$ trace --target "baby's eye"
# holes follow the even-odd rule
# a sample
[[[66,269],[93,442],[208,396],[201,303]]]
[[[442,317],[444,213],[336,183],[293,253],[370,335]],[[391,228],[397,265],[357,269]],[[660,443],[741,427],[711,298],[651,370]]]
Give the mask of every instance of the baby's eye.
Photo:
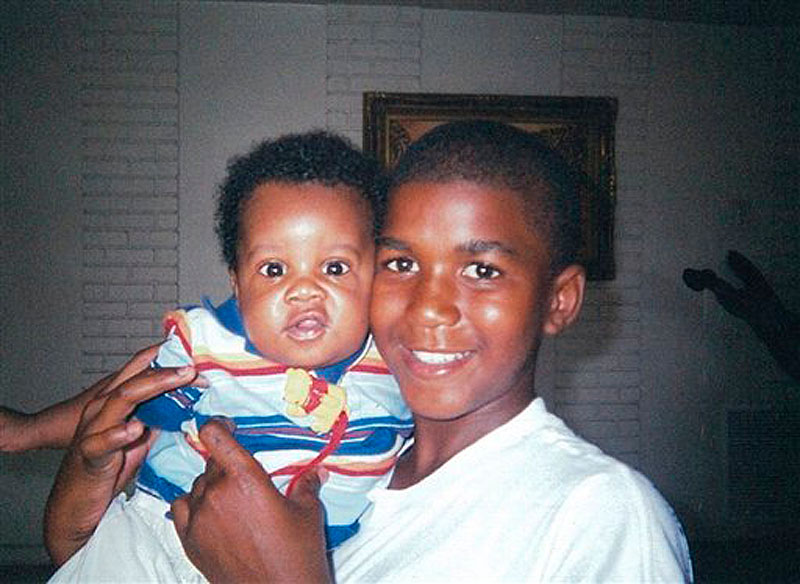
[[[342,276],[348,273],[351,269],[349,265],[345,262],[337,260],[326,262],[323,266],[323,274],[331,276]]]
[[[498,277],[502,274],[498,269],[488,264],[480,262],[475,262],[464,268],[461,274],[469,278],[484,280],[493,279]]]
[[[419,266],[412,259],[404,257],[391,259],[385,262],[384,265],[388,270],[403,273],[415,273],[419,271]]]
[[[271,261],[264,264],[258,269],[259,273],[269,278],[277,278],[283,276],[286,272],[286,266],[280,262],[275,261]]]

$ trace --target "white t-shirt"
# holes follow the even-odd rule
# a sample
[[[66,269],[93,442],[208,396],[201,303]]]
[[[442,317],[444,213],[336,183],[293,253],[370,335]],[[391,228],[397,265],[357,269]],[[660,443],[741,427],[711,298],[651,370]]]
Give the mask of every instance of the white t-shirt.
[[[691,582],[692,572],[685,536],[671,508],[645,477],[573,434],[560,419],[546,412],[542,399],[537,399],[520,414],[464,450],[424,480],[404,490],[387,490],[388,479],[368,495],[374,504],[363,517],[360,532],[334,552],[336,582],[623,582]]]

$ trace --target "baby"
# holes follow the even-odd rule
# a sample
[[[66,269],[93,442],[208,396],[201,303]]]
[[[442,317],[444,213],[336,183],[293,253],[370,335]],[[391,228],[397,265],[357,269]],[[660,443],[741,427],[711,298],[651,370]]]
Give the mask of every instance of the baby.
[[[137,491],[130,500],[116,499],[87,545],[65,564],[55,579],[81,580],[115,576],[191,580],[199,577],[184,554],[168,516],[169,502],[191,490],[194,479],[205,470],[204,449],[196,432],[210,417],[223,416],[235,423],[235,437],[260,462],[285,492],[304,471],[319,464],[329,471],[320,495],[325,507],[327,544],[331,549],[356,532],[359,518],[368,505],[366,492],[393,467],[400,450],[413,428],[411,417],[367,330],[374,262],[374,238],[384,207],[376,185],[381,175],[379,167],[338,136],[317,132],[269,140],[231,163],[220,191],[216,217],[218,234],[234,294],[219,306],[206,305],[168,313],[164,320],[168,335],[153,366],[162,368],[190,364],[207,379],[209,387],[181,388],[142,404],[135,415],[147,425],[162,428],[137,480]],[[130,550],[145,541],[143,550]]]

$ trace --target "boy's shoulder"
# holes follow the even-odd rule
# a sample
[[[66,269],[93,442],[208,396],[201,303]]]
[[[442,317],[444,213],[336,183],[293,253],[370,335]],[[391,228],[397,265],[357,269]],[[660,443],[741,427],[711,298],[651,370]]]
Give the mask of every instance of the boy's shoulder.
[[[525,476],[537,476],[536,484],[555,496],[561,496],[586,484],[592,484],[601,490],[628,492],[652,489],[649,481],[639,472],[627,464],[608,454],[570,429],[561,418],[547,411],[542,400],[537,399],[524,411],[501,428],[494,445],[486,452],[487,457],[496,460],[492,463],[501,466],[506,465],[520,469],[520,473],[508,473],[516,476],[516,480],[526,481]]]
[[[691,573],[685,539],[680,523],[670,505],[648,478],[631,466],[606,453],[574,432],[557,416],[546,411],[540,399],[536,401],[522,414],[508,423],[509,431],[503,442],[498,441],[493,451],[484,452],[484,464],[471,466],[481,468],[475,472],[491,473],[493,483],[492,494],[481,493],[482,498],[494,497],[531,514],[544,513],[537,521],[562,536],[567,533],[571,542],[584,542],[589,554],[592,548],[599,550],[608,538],[618,542],[624,541],[635,557],[639,543],[661,553],[674,553],[678,563],[687,575]]]
[[[219,335],[232,338],[241,337],[246,337],[244,325],[235,297],[232,296],[218,305],[214,305],[209,298],[204,298],[202,305],[187,305],[166,312],[162,320],[164,330],[167,334],[176,327],[188,334],[199,335]]]

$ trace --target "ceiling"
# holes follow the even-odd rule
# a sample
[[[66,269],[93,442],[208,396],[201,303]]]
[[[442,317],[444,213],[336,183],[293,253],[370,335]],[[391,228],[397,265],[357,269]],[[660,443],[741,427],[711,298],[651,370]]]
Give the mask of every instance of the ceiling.
[[[715,24],[757,25],[798,25],[800,21],[800,0],[336,0],[329,2],[310,0],[278,0],[286,3],[319,4],[352,4],[418,6],[426,8],[547,14],[594,15]]]

